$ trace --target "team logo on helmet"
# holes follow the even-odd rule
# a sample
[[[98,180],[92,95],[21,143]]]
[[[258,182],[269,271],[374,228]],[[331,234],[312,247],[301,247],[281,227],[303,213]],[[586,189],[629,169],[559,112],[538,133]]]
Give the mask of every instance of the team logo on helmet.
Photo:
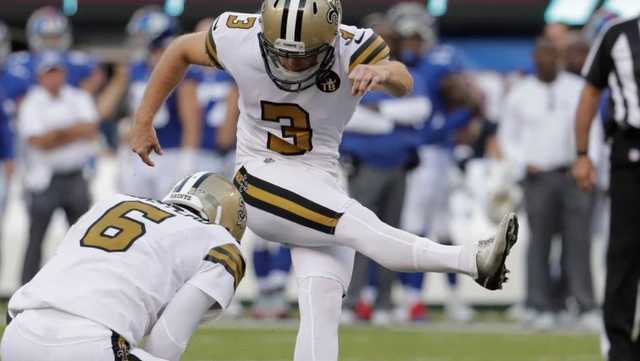
[[[330,0],[328,1],[329,9],[327,13],[327,21],[331,24],[339,24],[340,22],[341,7],[340,2],[339,0]]]
[[[247,218],[247,214],[245,204],[243,200],[241,198],[240,202],[240,206],[238,209],[237,214],[238,212],[237,219],[237,225],[243,228],[246,227]]]

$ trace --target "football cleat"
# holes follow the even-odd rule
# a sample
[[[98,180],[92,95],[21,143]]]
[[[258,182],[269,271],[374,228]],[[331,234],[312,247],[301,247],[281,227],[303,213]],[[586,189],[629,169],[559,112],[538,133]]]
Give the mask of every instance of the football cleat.
[[[499,225],[495,237],[487,240],[482,240],[478,242],[478,251],[476,255],[478,274],[476,282],[485,288],[492,290],[501,289],[503,284],[508,280],[507,275],[509,272],[506,267],[505,262],[510,250],[517,241],[518,231],[518,221],[515,213],[509,213],[504,217]]]

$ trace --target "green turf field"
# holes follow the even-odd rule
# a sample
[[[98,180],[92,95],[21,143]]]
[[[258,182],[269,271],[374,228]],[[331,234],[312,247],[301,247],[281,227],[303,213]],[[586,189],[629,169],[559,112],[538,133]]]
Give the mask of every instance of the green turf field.
[[[464,331],[464,327],[460,328],[430,326],[425,328],[414,327],[403,328],[343,327],[341,331],[341,361],[600,361],[597,336],[566,333],[529,333],[508,327],[501,331],[491,327],[483,332],[482,327],[474,326],[468,331]],[[239,325],[227,325],[220,327],[205,327],[199,330],[192,340],[182,360],[189,361],[284,361],[291,360],[295,338],[295,325],[268,324],[257,327]]]
[[[344,328],[341,332],[341,361],[592,361],[601,360],[599,356],[597,338],[593,336],[563,335],[555,334],[505,334],[412,329],[383,329],[358,327],[360,328]],[[233,329],[201,329],[193,339],[183,360],[198,361],[210,360],[239,361],[281,361],[290,360],[295,339],[295,331],[291,329]]]

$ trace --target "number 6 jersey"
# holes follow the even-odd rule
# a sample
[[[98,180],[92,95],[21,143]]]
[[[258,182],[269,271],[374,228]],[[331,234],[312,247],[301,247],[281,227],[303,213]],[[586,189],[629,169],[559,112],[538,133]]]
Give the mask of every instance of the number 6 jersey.
[[[374,64],[389,57],[389,49],[382,38],[369,29],[361,29],[351,26],[341,25],[335,41],[335,62],[331,70],[322,75],[316,85],[299,92],[287,92],[277,87],[267,74],[260,49],[258,35],[261,31],[260,14],[222,13],[214,23],[209,32],[205,46],[212,64],[229,72],[238,84],[240,94],[237,142],[237,164],[243,164],[254,158],[290,158],[334,172],[337,164],[339,146],[344,128],[351,117],[360,98],[351,95],[352,82],[348,78],[349,72],[360,64]]]
[[[15,293],[9,303],[9,311],[12,316],[29,309],[53,308],[97,322],[118,333],[135,346],[150,331],[163,309],[185,283],[192,284],[214,299],[224,308],[228,305],[244,273],[245,263],[234,239],[223,227],[205,223],[184,210],[160,202],[120,195],[116,195],[95,205],[72,226],[53,257],[34,278]]]

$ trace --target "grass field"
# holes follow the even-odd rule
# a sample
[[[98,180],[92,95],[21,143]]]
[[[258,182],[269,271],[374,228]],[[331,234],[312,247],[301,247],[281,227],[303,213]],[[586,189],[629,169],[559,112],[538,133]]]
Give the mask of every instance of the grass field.
[[[466,331],[435,327],[419,328],[398,328],[344,327],[341,331],[341,361],[600,361],[597,336],[558,333],[542,334],[534,334],[515,331],[502,332],[490,331],[484,332],[476,328]],[[291,327],[283,327],[274,325],[274,327],[246,328],[204,328],[199,331],[192,341],[183,360],[198,361],[213,360],[236,361],[281,361],[290,360],[295,339],[295,329]]]
[[[535,333],[525,332],[513,325],[498,324],[466,326],[453,326],[437,323],[425,327],[381,328],[362,326],[343,327],[340,332],[341,354],[340,360],[345,361],[600,361],[597,336],[567,332],[557,333]],[[256,323],[249,321],[225,321],[218,327],[205,326],[200,329],[192,340],[182,360],[188,361],[291,361],[296,332],[294,323]]]

